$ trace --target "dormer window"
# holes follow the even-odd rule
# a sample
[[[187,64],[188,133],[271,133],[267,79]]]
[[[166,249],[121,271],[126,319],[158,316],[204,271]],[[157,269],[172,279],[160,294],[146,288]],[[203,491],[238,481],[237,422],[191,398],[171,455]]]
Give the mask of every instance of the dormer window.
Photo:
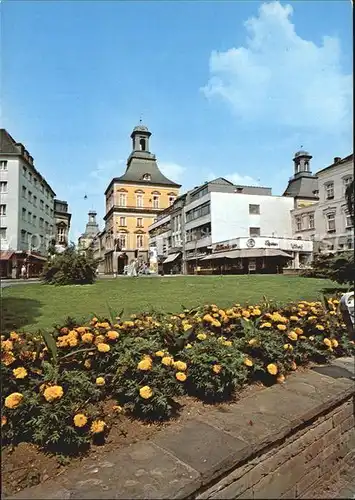
[[[148,173],[147,173],[143,175],[143,180],[147,181],[151,181],[151,175]]]

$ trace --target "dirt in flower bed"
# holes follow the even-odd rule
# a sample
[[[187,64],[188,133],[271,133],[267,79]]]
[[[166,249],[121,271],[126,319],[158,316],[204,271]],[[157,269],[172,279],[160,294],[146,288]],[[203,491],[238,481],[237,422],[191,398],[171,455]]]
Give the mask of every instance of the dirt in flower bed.
[[[188,396],[176,399],[181,406],[181,411],[177,417],[163,423],[147,423],[121,414],[113,424],[104,445],[92,445],[88,453],[80,457],[68,458],[43,452],[38,446],[28,443],[21,443],[14,447],[7,446],[2,449],[1,458],[2,495],[10,496],[24,489],[61,476],[70,466],[70,470],[80,467],[88,461],[97,459],[117,450],[143,440],[148,440],[158,432],[169,427],[179,425],[191,419],[205,414],[211,410],[211,405],[206,404],[199,400]],[[225,407],[265,387],[260,383],[243,388],[233,400],[213,406]],[[107,402],[108,416],[110,407],[115,402]]]

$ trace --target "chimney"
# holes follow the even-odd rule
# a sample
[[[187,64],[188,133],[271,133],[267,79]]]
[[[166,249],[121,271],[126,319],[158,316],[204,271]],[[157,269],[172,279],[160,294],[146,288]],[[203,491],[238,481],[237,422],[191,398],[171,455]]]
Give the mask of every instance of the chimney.
[[[334,157],[334,164],[338,163],[341,159],[341,157]]]

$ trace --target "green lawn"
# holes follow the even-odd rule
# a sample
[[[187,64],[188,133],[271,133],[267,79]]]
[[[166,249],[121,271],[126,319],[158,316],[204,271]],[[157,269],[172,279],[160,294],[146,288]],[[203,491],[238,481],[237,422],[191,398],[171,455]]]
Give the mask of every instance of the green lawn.
[[[10,287],[2,290],[2,330],[25,328],[30,332],[40,328],[49,328],[69,316],[79,319],[88,318],[91,314],[102,315],[108,314],[108,305],[117,312],[124,309],[124,315],[155,309],[160,311],[175,312],[180,310],[182,306],[191,307],[207,303],[216,303],[224,308],[236,302],[253,304],[261,300],[263,296],[284,303],[297,299],[314,300],[320,298],[324,290],[334,289],[338,286],[330,281],[325,280],[276,275],[237,276],[169,277],[101,279],[93,285],[59,287],[37,284]]]

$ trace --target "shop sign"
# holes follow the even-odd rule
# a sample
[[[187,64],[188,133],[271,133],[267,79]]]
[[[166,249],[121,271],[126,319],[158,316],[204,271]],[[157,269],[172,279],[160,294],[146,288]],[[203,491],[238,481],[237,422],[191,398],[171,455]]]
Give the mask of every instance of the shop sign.
[[[251,238],[247,240],[246,245],[249,248],[253,248],[255,245],[255,240]]]
[[[294,250],[301,250],[303,249],[303,245],[302,244],[298,244],[294,243],[292,244],[291,245],[291,249]]]
[[[277,247],[279,246],[278,242],[269,240],[265,240],[265,246],[269,247],[274,246],[272,247]]]

